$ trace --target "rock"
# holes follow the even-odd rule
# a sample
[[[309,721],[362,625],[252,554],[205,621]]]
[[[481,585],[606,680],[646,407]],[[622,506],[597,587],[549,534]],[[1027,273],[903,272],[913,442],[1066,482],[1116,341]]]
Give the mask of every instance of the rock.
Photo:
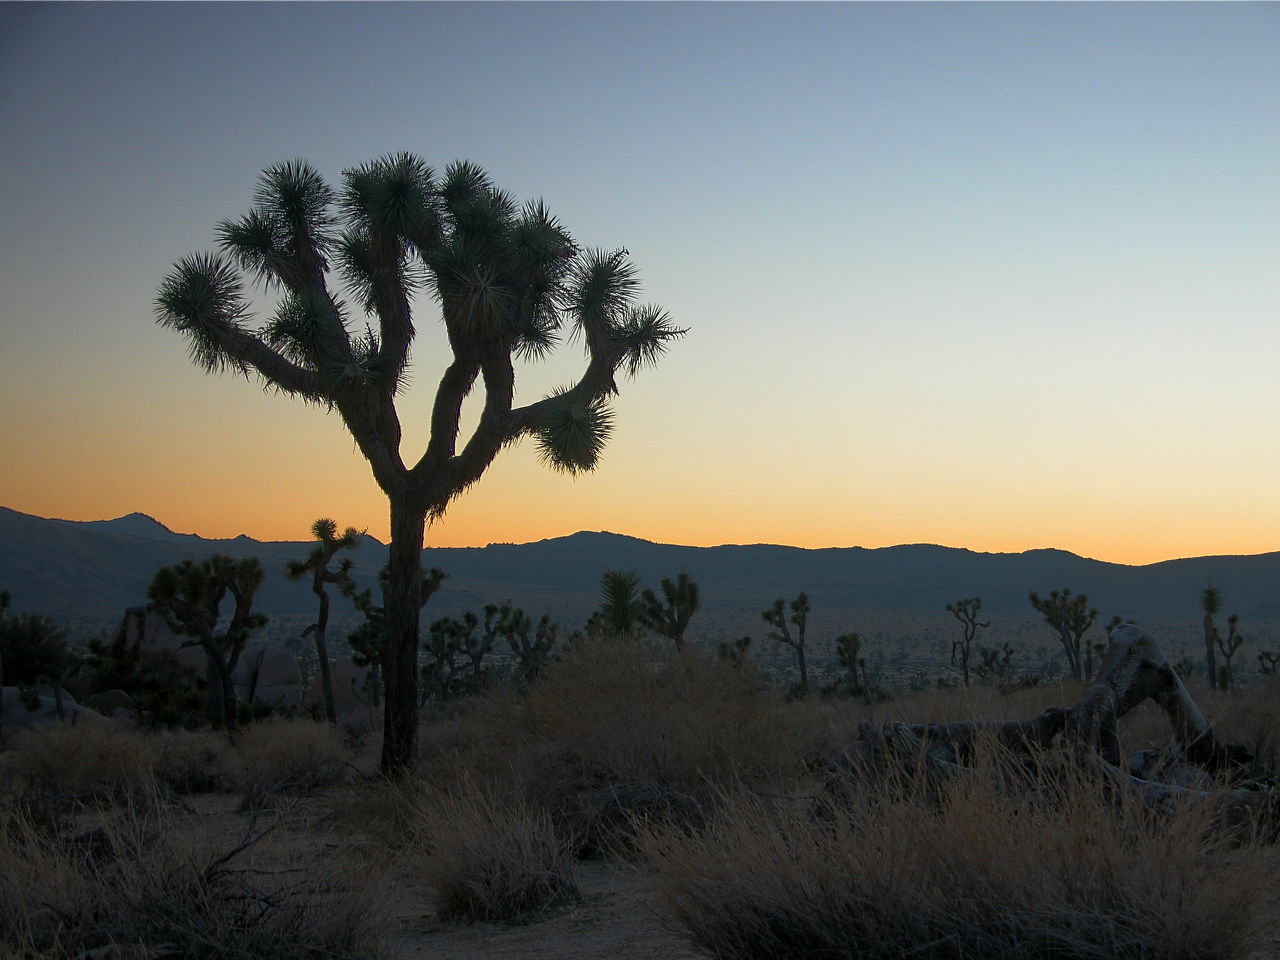
[[[366,732],[374,727],[380,714],[380,709],[371,705],[369,689],[373,674],[371,667],[359,667],[349,658],[331,662],[330,670],[334,696],[335,712],[339,726],[352,733]],[[323,717],[324,701],[321,679],[318,672],[307,691],[307,702]]]
[[[5,687],[0,690],[0,726],[6,732],[30,728],[38,725],[55,724],[59,722],[56,702],[52,696],[35,695],[34,707],[28,706],[30,695],[25,696],[18,687]],[[108,723],[107,719],[94,711],[73,703],[64,699],[64,713],[67,723]]]
[[[118,642],[122,632],[129,643],[137,643],[144,651],[149,649],[171,651],[181,665],[203,676],[206,670],[206,654],[198,645],[186,646],[193,639],[172,631],[162,615],[145,607],[136,607],[127,609],[112,638],[112,643]]]
[[[95,694],[87,698],[83,706],[96,711],[104,716],[110,717],[114,715],[116,711],[132,711],[135,707],[134,701],[126,692],[116,689]]]
[[[295,710],[301,706],[303,698],[302,675],[296,659],[286,651],[261,648],[247,648],[242,652],[233,675],[233,682],[239,700],[248,701],[252,691],[252,701],[255,706],[259,705],[282,711]]]

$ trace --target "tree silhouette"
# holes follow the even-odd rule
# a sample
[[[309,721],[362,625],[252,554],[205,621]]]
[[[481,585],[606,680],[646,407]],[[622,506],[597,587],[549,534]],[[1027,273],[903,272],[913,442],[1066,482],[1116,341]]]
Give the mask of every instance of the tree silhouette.
[[[426,522],[440,518],[454,499],[482,476],[500,450],[527,435],[535,439],[545,464],[574,474],[594,469],[614,424],[608,400],[617,390],[616,376],[654,364],[681,331],[661,308],[636,305],[637,279],[626,252],[582,251],[541,201],[520,205],[471,162],[454,162],[438,177],[421,159],[403,152],[345,171],[337,192],[304,160],[278,164],[263,172],[250,213],[215,228],[222,254],[187,256],[163,280],[156,298],[157,321],[187,336],[193,362],[211,372],[256,373],[267,387],[337,412],[389,501],[391,538],[384,602],[384,732],[381,766],[384,773],[403,773],[415,756],[422,545]],[[451,355],[435,391],[424,452],[413,464],[402,459],[397,397],[406,382],[415,332],[415,293],[428,290],[438,302]],[[565,328],[586,345],[587,365],[577,382],[533,403],[515,405],[515,360],[543,358],[558,343]],[[241,272],[282,294],[276,314],[260,329],[252,329]],[[471,436],[460,444],[462,402],[479,384],[484,392],[483,410]],[[356,308],[345,305],[330,274],[339,272]]]
[[[587,626],[588,632],[599,629],[618,637],[634,637],[641,628],[640,581],[635,571],[625,571],[613,569],[605,569],[602,574],[600,584],[601,607],[591,616]]]
[[[1203,615],[1203,631],[1205,647],[1205,664],[1210,687],[1215,688],[1219,686],[1219,677],[1216,662],[1216,651],[1221,645],[1221,639],[1214,619],[1222,610],[1222,596],[1220,591],[1208,580],[1205,588],[1201,593],[1200,598]],[[1232,655],[1239,644],[1237,642],[1231,649]],[[1234,641],[1234,628],[1231,637]]]
[[[1098,614],[1098,610],[1088,607],[1088,597],[1083,594],[1073,596],[1070,589],[1052,590],[1047,598],[1041,598],[1035,591],[1029,594],[1029,602],[1044,618],[1046,622],[1058,635],[1066,655],[1072,677],[1077,680],[1082,679],[1081,643],[1083,636],[1092,625]]]
[[[331,724],[337,722],[326,637],[330,602],[326,587],[329,583],[338,586],[341,592],[344,585],[350,583],[351,559],[343,558],[337,570],[329,570],[328,565],[338,551],[357,548],[361,531],[349,526],[338,537],[335,520],[323,516],[312,523],[311,534],[320,543],[310,553],[305,561],[288,561],[285,573],[291,579],[297,580],[310,574],[312,579],[312,590],[318,598],[319,606],[317,620],[304,631],[304,637],[309,633],[313,634],[316,646],[326,717]]]
[[[498,613],[499,619],[498,633],[504,637],[517,660],[518,671],[523,682],[528,683],[535,679],[553,649],[558,638],[559,626],[544,613],[535,626],[530,617],[518,608],[512,608],[508,602],[500,605]]]
[[[1231,689],[1234,685],[1234,675],[1232,665],[1232,659],[1244,641],[1244,636],[1238,633],[1239,615],[1233,613],[1228,618],[1228,633],[1225,638],[1218,634],[1215,639],[1219,650],[1223,657],[1224,663],[1219,676],[1219,685],[1223,690]]]
[[[375,703],[380,696],[382,669],[382,651],[386,648],[385,608],[374,603],[372,589],[356,590],[353,581],[349,580],[339,585],[343,595],[349,598],[365,619],[348,637],[353,662],[359,667],[369,667],[371,671],[370,685],[371,703]],[[425,571],[420,571],[419,601],[421,610],[448,577],[438,567]],[[385,596],[388,570],[385,565],[379,572],[379,585]]]
[[[210,674],[210,717],[216,726],[224,726],[232,736],[237,727],[236,702],[232,674],[251,630],[266,623],[266,616],[252,612],[253,596],[263,580],[263,570],[257,558],[234,559],[224,555],[216,555],[198,563],[188,560],[158,570],[148,588],[148,598],[175,631],[192,637],[206,652]],[[217,630],[221,604],[227,593],[232,594],[234,605],[231,620],[221,632]]]
[[[963,630],[962,640],[952,641],[951,654],[951,664],[961,666],[964,686],[970,686],[970,662],[972,651],[972,646],[978,630],[989,627],[990,621],[978,621],[977,616],[982,604],[980,596],[961,599],[945,607],[962,626]]]
[[[801,696],[807,695],[809,687],[808,682],[805,647],[805,635],[810,604],[806,593],[802,592],[790,603],[791,623],[797,627],[794,637],[788,628],[786,614],[786,605],[783,599],[778,599],[771,608],[762,612],[762,618],[777,631],[768,635],[768,639],[792,647],[796,652],[801,679],[799,691]]]
[[[683,649],[684,635],[691,618],[699,607],[699,589],[697,583],[682,571],[674,582],[664,576],[661,580],[662,600],[651,589],[645,589],[639,598],[638,615],[643,624],[661,635],[673,640],[677,649]]]

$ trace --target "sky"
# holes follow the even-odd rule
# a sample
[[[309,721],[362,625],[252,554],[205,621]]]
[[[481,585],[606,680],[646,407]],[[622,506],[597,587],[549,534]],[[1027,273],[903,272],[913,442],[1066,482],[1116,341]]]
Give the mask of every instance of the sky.
[[[815,547],[933,543],[999,553],[1051,546],[1118,563],[1280,550],[1280,268],[1280,4],[647,4],[74,4],[0,3],[0,423],[0,505],[43,516],[96,520],[142,510],[179,532],[301,541],[319,515],[388,538],[388,505],[339,419],[241,379],[197,371],[180,336],[155,324],[154,291],[175,260],[212,247],[215,222],[246,213],[263,167],[305,157],[336,185],[344,169],[405,149],[439,168],[466,157],[521,199],[543,198],[583,246],[629,250],[649,302],[662,304],[689,333],[657,367],[621,384],[615,435],[597,471],[574,478],[542,468],[530,441],[508,450],[426,535],[428,547],[528,541],[589,529],[692,545],[769,542]],[[411,386],[398,401],[408,458],[424,448],[432,386],[448,357],[431,296],[422,296]],[[564,345],[552,360],[519,369],[517,402],[537,399],[583,368],[581,346]]]

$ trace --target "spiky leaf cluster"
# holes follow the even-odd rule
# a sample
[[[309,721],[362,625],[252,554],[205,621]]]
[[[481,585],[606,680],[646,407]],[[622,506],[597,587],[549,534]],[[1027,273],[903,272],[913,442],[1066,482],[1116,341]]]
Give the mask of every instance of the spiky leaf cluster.
[[[264,170],[248,214],[217,224],[218,254],[197,254],[179,261],[162,283],[155,302],[158,321],[186,335],[194,362],[209,371],[256,372],[267,386],[338,409],[386,490],[408,479],[423,488],[424,511],[434,516],[480,475],[499,449],[525,434],[533,434],[546,464],[573,473],[593,469],[612,431],[613,417],[607,403],[618,369],[632,374],[658,360],[670,342],[685,334],[660,307],[637,305],[638,277],[626,251],[582,250],[541,200],[520,204],[475,164],[460,160],[438,174],[415,155],[398,152],[344,171],[340,189],[332,189],[311,165],[297,159]],[[412,469],[399,461],[399,418],[390,403],[407,380],[420,292],[435,297],[454,357],[438,389],[427,450]],[[514,409],[513,358],[540,358],[559,343],[565,328],[584,339],[590,362],[580,382],[526,407]],[[485,413],[471,441],[460,449],[457,440],[461,401],[481,382],[486,393]],[[249,312],[242,275],[280,293],[277,308],[259,328]],[[354,325],[339,288],[368,319],[361,330]]]

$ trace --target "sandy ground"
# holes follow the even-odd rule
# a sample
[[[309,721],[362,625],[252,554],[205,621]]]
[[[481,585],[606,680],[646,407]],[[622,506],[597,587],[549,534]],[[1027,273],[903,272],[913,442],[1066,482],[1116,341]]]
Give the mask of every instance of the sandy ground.
[[[611,960],[689,960],[701,956],[676,933],[647,875],[638,867],[620,863],[589,861],[575,864],[581,900],[556,907],[519,925],[439,921],[434,908],[432,893],[412,869],[402,866],[387,866],[379,899],[386,911],[386,941],[388,956],[402,960],[473,960],[568,960],[572,958],[607,958]],[[306,798],[259,814],[257,819],[240,810],[240,796],[204,795],[187,799],[189,813],[178,820],[187,828],[226,850],[241,842],[252,825],[253,831],[271,830],[247,855],[254,864],[266,867],[325,862],[340,847],[350,844],[377,852],[383,845],[369,837],[354,836],[335,817],[329,804],[320,798]]]
[[[380,900],[386,911],[385,931],[387,955],[398,960],[592,960],[692,960],[703,956],[678,934],[648,875],[636,865],[590,860],[575,865],[582,898],[519,924],[443,922],[437,918],[430,889],[405,865],[383,866]],[[241,841],[252,824],[255,830],[271,827],[269,835],[253,847],[253,859],[263,865],[326,863],[337,849],[351,844],[375,852],[386,848],[371,837],[352,836],[349,823],[344,826],[327,801],[319,798],[302,799],[254,818],[239,809],[240,797],[222,794],[188,798],[189,814],[182,819],[192,831],[227,848]],[[1270,868],[1272,883],[1259,890],[1266,922],[1253,955],[1254,960],[1280,960],[1280,849],[1276,847]]]
[[[396,910],[395,928],[389,940],[391,955],[406,960],[431,957],[435,960],[461,960],[465,958],[492,958],[496,960],[551,960],[555,958],[609,958],[613,960],[647,960],[659,958],[678,960],[700,956],[666,925],[662,909],[645,877],[633,869],[605,863],[578,864],[578,879],[583,897],[580,902],[556,909],[530,923],[519,925],[440,923],[435,920],[428,891],[411,875],[397,877],[394,883]]]

